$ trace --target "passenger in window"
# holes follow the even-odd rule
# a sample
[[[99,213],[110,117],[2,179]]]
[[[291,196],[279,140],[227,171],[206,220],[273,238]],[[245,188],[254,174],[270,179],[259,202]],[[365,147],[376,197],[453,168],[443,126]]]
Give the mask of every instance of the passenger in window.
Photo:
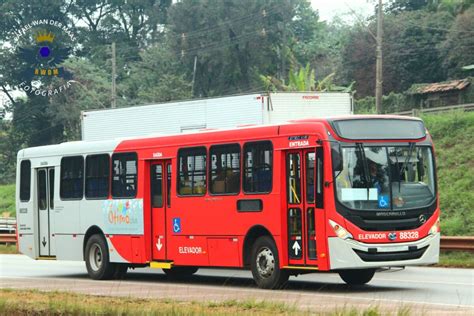
[[[376,163],[368,159],[370,178],[370,186],[377,189],[378,194],[381,194],[383,186],[384,180],[383,182],[383,177],[381,174],[380,169]]]
[[[213,180],[213,193],[225,193],[225,192],[226,170],[222,168],[219,168],[216,173],[217,175]]]

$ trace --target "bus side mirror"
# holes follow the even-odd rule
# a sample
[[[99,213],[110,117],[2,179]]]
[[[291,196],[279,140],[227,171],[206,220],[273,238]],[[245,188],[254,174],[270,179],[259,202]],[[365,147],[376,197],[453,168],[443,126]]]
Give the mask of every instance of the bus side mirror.
[[[340,143],[336,144],[332,144],[331,149],[332,160],[333,166],[333,171],[338,172],[343,170],[343,164],[342,149]]]

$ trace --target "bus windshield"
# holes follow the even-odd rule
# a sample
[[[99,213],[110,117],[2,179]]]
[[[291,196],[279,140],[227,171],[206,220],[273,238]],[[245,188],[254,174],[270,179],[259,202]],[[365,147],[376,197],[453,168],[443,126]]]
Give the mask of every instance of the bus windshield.
[[[431,205],[436,197],[435,186],[433,157],[431,148],[427,146],[416,147],[413,142],[406,146],[391,147],[387,146],[365,146],[360,142],[355,147],[342,147],[343,167],[341,171],[335,171],[336,183],[336,195],[339,202],[350,209],[361,210],[398,210],[418,208]]]

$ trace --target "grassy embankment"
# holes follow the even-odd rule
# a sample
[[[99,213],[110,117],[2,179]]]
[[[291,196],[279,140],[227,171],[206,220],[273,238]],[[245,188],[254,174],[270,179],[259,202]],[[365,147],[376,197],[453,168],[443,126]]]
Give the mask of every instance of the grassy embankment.
[[[0,185],[0,216],[3,217],[14,217],[16,213],[15,210],[15,186],[14,184],[10,184],[8,185]]]
[[[474,112],[466,112],[456,111],[456,112],[427,115],[422,116],[434,140],[437,163],[437,172],[441,214],[441,227],[443,235],[457,235],[474,236],[474,230],[474,120]]]
[[[115,297],[84,295],[65,292],[42,292],[34,290],[19,290],[1,289],[0,294],[0,314],[5,315],[319,315],[352,316],[365,315],[369,316],[386,315],[411,315],[410,309],[406,307],[400,307],[397,311],[383,312],[378,306],[360,309],[353,307],[345,307],[329,310],[301,310],[294,306],[290,306],[282,303],[254,300],[238,301],[234,300],[219,302],[187,302],[163,299],[144,299],[124,297]]]

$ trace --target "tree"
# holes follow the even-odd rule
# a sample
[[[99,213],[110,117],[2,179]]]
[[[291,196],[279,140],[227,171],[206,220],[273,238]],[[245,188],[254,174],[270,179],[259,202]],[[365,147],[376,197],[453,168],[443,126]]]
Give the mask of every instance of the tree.
[[[439,0],[392,0],[388,3],[386,11],[393,13],[398,13],[408,11],[413,11],[425,9],[436,6],[437,1]]]
[[[446,37],[446,29],[451,25],[453,18],[448,12],[431,12],[424,10],[418,10],[386,15],[384,21],[383,62],[384,72],[383,81],[384,91],[400,92],[406,90],[414,83],[442,81],[446,79],[446,70],[443,66],[443,62],[440,47]],[[349,40],[343,51],[343,73],[346,80],[352,79],[356,81],[355,89],[361,97],[373,95],[375,80],[375,41],[365,27],[357,27],[351,33]],[[376,26],[372,22],[368,27],[374,35]]]
[[[320,80],[316,80],[315,70],[311,68],[309,63],[304,67],[294,70],[290,69],[288,76],[288,86],[283,81],[271,76],[260,76],[261,81],[265,84],[265,89],[269,91],[335,91],[350,92],[352,91],[353,83],[348,87],[344,87],[335,85],[334,82],[335,73],[331,73]]]
[[[74,74],[72,85],[65,92],[50,98],[47,110],[52,126],[60,129],[61,133],[55,137],[60,141],[80,140],[80,120],[82,111],[93,109],[102,109],[110,107],[110,97],[111,93],[110,76],[107,71],[97,66],[85,58],[73,58],[64,63],[64,67]],[[57,79],[56,85],[63,85],[66,83],[64,79]]]
[[[129,75],[119,87],[123,95],[127,96],[125,103],[130,104],[137,104],[163,102],[168,101],[184,99],[188,99],[192,97],[191,90],[191,81],[186,79],[185,73],[179,60],[166,45],[152,47],[141,53],[141,60],[130,65]]]
[[[304,29],[297,28],[295,24],[305,24],[295,18],[297,10],[305,1],[300,0],[292,1],[288,0],[282,1],[270,0],[265,2],[247,0],[243,1],[229,0],[227,1],[212,1],[206,2],[184,1],[177,3],[170,8],[168,20],[171,32],[170,37],[174,53],[181,57],[187,73],[188,78],[192,78],[195,58],[197,63],[194,95],[199,96],[207,96],[247,92],[262,88],[258,75],[262,73],[277,74],[286,74],[286,68],[290,68],[290,59],[289,44],[294,35],[293,31],[297,29],[304,33]]]
[[[460,78],[466,76],[465,72],[463,72],[462,67],[467,65],[474,64],[474,56],[473,52],[474,46],[474,7],[470,7],[472,8],[457,16],[455,21],[450,29],[445,42],[443,43],[441,47],[444,59],[443,65],[447,69],[449,77]]]

